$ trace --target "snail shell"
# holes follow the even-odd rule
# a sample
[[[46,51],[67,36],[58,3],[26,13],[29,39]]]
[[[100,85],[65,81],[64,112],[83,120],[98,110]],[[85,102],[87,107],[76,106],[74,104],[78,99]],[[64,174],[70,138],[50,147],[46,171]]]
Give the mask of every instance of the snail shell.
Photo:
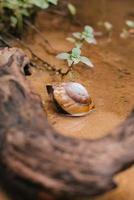
[[[54,103],[55,107],[56,107],[58,112],[74,116],[82,116],[88,114],[92,109],[93,111],[94,106],[92,103],[91,97],[89,95],[85,87],[82,85],[78,83],[74,82],[68,82],[66,83],[62,83],[58,84],[48,85],[46,86],[48,94],[49,94],[51,98]]]

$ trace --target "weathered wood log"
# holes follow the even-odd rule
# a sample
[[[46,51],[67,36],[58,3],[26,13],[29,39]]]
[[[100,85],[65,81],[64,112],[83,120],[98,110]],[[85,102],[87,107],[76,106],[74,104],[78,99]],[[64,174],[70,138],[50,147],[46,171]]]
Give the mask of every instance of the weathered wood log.
[[[1,166],[0,171],[2,181],[8,180],[8,185],[17,187],[28,188],[32,195],[44,194],[45,198],[50,196],[56,199],[64,196],[69,197],[89,197],[101,194],[111,190],[117,186],[113,179],[116,174],[129,167],[134,163],[134,112],[132,112],[124,122],[103,138],[95,140],[89,140],[66,137],[58,133],[51,127],[47,121],[46,116],[42,108],[41,102],[39,97],[33,93],[23,73],[28,66],[29,60],[20,49],[12,48],[5,48],[0,50],[0,158]]]

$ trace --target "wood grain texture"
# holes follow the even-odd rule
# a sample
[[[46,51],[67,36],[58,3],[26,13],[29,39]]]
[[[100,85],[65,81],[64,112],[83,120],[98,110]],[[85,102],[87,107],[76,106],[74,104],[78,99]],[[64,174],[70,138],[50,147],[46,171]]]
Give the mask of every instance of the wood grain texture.
[[[0,154],[1,166],[0,171],[2,179],[2,182],[9,186],[9,188],[20,188],[24,190],[27,198],[30,199],[29,193],[37,199],[38,196],[42,196],[46,199],[55,199],[63,197],[69,198],[82,197],[89,197],[99,195],[111,190],[117,186],[113,179],[116,174],[131,166],[134,162],[134,110],[125,121],[106,136],[100,139],[94,140],[81,140],[79,139],[66,137],[56,132],[49,124],[41,104],[40,98],[32,92],[28,82],[24,76],[25,70],[29,63],[29,60],[22,50],[14,48],[5,48],[0,50]]]

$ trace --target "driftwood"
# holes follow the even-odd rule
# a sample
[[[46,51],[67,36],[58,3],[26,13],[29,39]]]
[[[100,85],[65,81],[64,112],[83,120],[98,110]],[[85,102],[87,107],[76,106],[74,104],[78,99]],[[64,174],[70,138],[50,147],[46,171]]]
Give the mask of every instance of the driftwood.
[[[134,162],[134,112],[132,112],[124,122],[103,138],[95,140],[81,140],[79,139],[66,137],[56,132],[48,123],[40,101],[39,97],[33,93],[24,75],[24,74],[28,69],[29,60],[20,49],[12,48],[5,48],[0,50],[0,162],[1,162],[0,166],[1,181],[13,192],[13,187],[17,188],[15,194],[18,190],[20,195],[20,188],[26,191],[26,196],[30,199],[29,193],[32,197],[43,196],[45,200],[50,198],[55,199],[63,197],[75,198],[76,197],[89,197],[101,194],[111,190],[117,186],[113,179],[116,174],[131,166]]]

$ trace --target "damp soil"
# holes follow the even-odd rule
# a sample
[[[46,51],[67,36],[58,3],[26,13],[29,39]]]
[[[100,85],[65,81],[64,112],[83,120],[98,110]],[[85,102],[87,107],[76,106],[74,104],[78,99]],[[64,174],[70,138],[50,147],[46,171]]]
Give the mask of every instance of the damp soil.
[[[99,137],[105,134],[109,131],[126,117],[133,107],[134,93],[133,91],[134,87],[134,57],[134,38],[129,38],[124,40],[120,38],[120,33],[124,25],[125,20],[129,18],[130,14],[132,13],[133,1],[102,1],[102,8],[97,4],[97,0],[95,1],[88,0],[83,2],[78,1],[76,5],[78,8],[78,20],[83,24],[91,24],[97,32],[99,30],[97,24],[101,19],[109,21],[113,24],[114,28],[112,37],[105,36],[101,37],[97,37],[98,44],[94,46],[85,45],[84,49],[82,49],[82,54],[90,58],[94,64],[94,68],[90,69],[82,64],[75,66],[73,72],[62,78],[58,74],[48,71],[40,64],[35,68],[33,70],[32,76],[28,77],[36,93],[40,95],[44,105],[44,110],[46,110],[49,122],[60,132],[65,135],[77,137],[92,138]],[[96,107],[95,111],[84,117],[75,118],[73,117],[67,117],[56,113],[52,103],[50,101],[46,91],[46,84],[50,84],[56,82],[62,82],[65,81],[75,81],[81,83],[86,87],[94,102]],[[59,17],[46,13],[40,13],[36,21],[36,25],[57,52],[69,51],[74,46],[65,39],[75,31],[81,31],[82,27],[77,26],[72,23],[72,21],[67,18]],[[41,37],[33,31],[31,29],[25,38],[24,37],[26,43],[32,48],[33,52],[41,58],[47,61],[53,65],[58,69],[66,70],[67,66],[64,62],[57,60],[54,56],[46,54],[45,45]]]
[[[37,66],[32,68],[32,75],[28,77],[28,79],[33,89],[41,98],[43,104],[44,110],[47,114],[48,120],[52,126],[62,134],[73,137],[93,139],[96,138],[101,137],[106,134],[124,119],[129,113],[134,105],[134,38],[120,39],[120,33],[123,29],[125,20],[130,19],[134,19],[134,0],[121,0],[113,1],[99,0],[101,1],[93,0],[86,0],[82,1],[78,0],[77,1],[73,1],[76,5],[78,9],[77,18],[81,25],[89,24],[94,27],[96,31],[100,31],[97,25],[98,22],[103,20],[110,21],[113,25],[113,32],[112,36],[105,35],[101,37],[96,37],[98,44],[94,46],[85,45],[85,49],[82,49],[82,54],[90,58],[94,64],[94,68],[90,69],[82,64],[80,64],[74,67],[73,72],[62,78],[60,75],[48,70],[39,63]],[[46,88],[46,84],[50,84],[56,82],[62,82],[75,81],[81,83],[86,87],[94,102],[95,106],[95,110],[88,115],[83,117],[68,117],[57,113],[47,94]],[[74,23],[71,19],[53,14],[40,12],[36,20],[36,25],[42,33],[48,40],[57,52],[69,51],[74,46],[65,40],[72,32],[81,31],[82,27]],[[134,200],[134,169],[132,168],[117,177],[117,181],[119,184],[119,188],[101,197],[97,198],[99,200]],[[54,56],[47,53],[45,49],[45,45],[43,39],[36,32],[31,29],[30,28],[23,39],[36,55],[55,66],[58,70],[59,68],[66,70],[67,68],[66,63],[58,60]]]

